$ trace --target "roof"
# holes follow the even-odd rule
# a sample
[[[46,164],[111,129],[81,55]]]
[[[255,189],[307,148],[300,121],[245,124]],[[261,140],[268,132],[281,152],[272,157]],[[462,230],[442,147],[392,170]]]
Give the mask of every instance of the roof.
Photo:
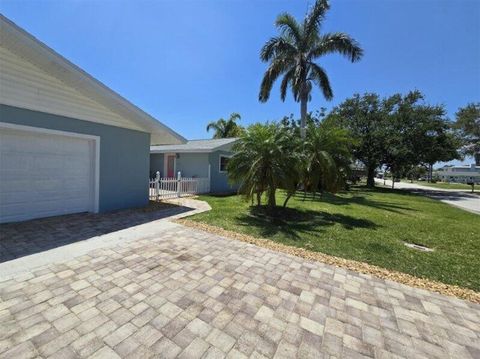
[[[0,13],[0,44],[20,56],[34,63],[43,70],[59,79],[84,95],[89,97],[116,113],[136,124],[146,132],[151,133],[151,143],[162,143],[169,144],[184,143],[186,139],[139,108],[68,60],[11,21]]]
[[[185,153],[190,152],[203,153],[207,153],[212,152],[218,150],[230,150],[232,146],[239,138],[223,138],[221,139],[213,139],[191,140],[183,144],[175,145],[169,145],[151,146],[150,151],[152,153],[166,153],[170,152]]]

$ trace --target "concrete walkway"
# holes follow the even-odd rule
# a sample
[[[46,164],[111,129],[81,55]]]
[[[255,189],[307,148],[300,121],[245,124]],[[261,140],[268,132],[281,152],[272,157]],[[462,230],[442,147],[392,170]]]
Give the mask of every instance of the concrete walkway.
[[[26,267],[11,278],[0,281],[0,358],[239,358],[466,358],[480,358],[480,305],[422,290],[317,262],[313,262],[189,228],[160,218],[115,232],[111,232],[86,240],[92,251],[76,253],[77,240],[62,247],[70,251],[71,258],[50,258],[51,264],[36,269],[23,262]],[[36,235],[40,237],[51,232],[50,226],[58,225],[52,219],[47,226],[36,226]],[[108,221],[103,221],[104,230],[108,232]],[[13,265],[19,258],[3,263]],[[57,217],[59,222],[65,222],[64,217]]]
[[[480,195],[469,193],[468,191],[447,189],[439,189],[406,182],[395,182],[395,189],[401,189],[424,195],[441,201],[448,204],[458,207],[476,214],[480,214]],[[376,179],[376,185],[384,185],[384,181],[380,179]],[[391,180],[387,180],[385,184],[391,188]]]

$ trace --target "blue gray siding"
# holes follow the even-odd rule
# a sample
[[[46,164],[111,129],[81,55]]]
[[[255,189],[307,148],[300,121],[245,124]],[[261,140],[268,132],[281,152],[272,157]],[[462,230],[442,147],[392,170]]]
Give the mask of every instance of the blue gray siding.
[[[150,176],[151,178],[155,177],[156,172],[159,171],[161,175],[161,176],[165,176],[164,171],[164,154],[150,154]]]
[[[234,192],[238,189],[238,185],[233,185],[229,183],[227,173],[219,171],[219,159],[221,155],[231,156],[233,152],[225,151],[217,151],[210,153],[178,153],[176,160],[176,172],[181,171],[183,177],[208,177],[208,168],[210,163],[211,169],[211,174],[210,187],[211,193],[227,193]],[[164,170],[164,154],[150,154],[150,172],[153,176],[153,172],[160,171],[161,175],[165,177]]]
[[[211,180],[210,184],[212,193],[222,193],[235,192],[239,186],[229,183],[227,173],[219,171],[219,159],[221,155],[231,156],[233,152],[221,151],[216,151],[209,154],[209,161],[211,165]]]
[[[208,153],[179,153],[178,157],[176,161],[176,168],[177,172],[180,171],[183,177],[202,177],[204,178],[208,177]]]
[[[208,177],[208,165],[209,157],[207,153],[178,153],[176,160],[176,174],[180,170],[183,177],[200,177],[204,178]],[[167,176],[164,172],[164,154],[154,154],[156,153],[150,155],[150,172],[153,177],[155,172],[160,171],[162,177]]]
[[[101,212],[133,207],[145,206],[148,202],[149,156],[150,148],[150,134],[138,131],[100,124],[41,112],[28,110],[0,104],[0,121],[21,125],[100,136],[100,175],[99,208]]]

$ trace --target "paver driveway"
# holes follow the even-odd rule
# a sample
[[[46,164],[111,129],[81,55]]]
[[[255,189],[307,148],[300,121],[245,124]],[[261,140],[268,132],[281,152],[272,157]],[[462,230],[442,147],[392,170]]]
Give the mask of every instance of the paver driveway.
[[[112,241],[109,246],[40,270],[19,274],[13,279],[0,282],[0,357],[12,358],[35,357],[73,358],[77,357],[114,358],[118,357],[147,358],[151,357],[214,358],[276,357],[280,358],[367,357],[390,358],[399,357],[480,358],[480,306],[460,300],[386,281],[320,263],[312,262],[181,226],[163,220],[137,226],[134,231],[142,234],[141,239]]]

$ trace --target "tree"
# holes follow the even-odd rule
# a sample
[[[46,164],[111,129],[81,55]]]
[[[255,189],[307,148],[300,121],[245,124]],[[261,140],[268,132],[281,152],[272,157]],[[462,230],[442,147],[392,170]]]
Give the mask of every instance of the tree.
[[[211,130],[215,131],[213,138],[215,139],[224,138],[239,137],[243,131],[243,127],[240,126],[235,122],[241,119],[240,114],[236,113],[232,113],[229,119],[225,120],[222,118],[216,121],[210,122],[207,126],[207,133]]]
[[[455,126],[459,131],[464,141],[462,149],[463,155],[472,156],[474,157],[476,165],[480,167],[480,102],[476,103],[471,103],[464,107],[459,109],[456,113],[456,119]]]
[[[376,170],[381,164],[384,156],[385,142],[387,136],[384,123],[386,114],[383,102],[376,93],[367,93],[363,95],[356,94],[351,98],[346,100],[335,108],[332,111],[325,119],[325,123],[331,123],[338,127],[348,129],[349,135],[356,140],[352,145],[352,150],[353,156],[364,164],[367,170],[367,186],[372,187],[375,185],[374,179]]]
[[[387,133],[384,159],[383,163],[389,167],[394,177],[398,178],[404,175],[411,168],[422,164],[429,167],[429,178],[431,178],[433,164],[439,161],[449,161],[459,157],[457,151],[459,144],[458,139],[451,130],[444,106],[424,104],[424,96],[418,91],[412,91],[404,96],[397,94],[384,100],[385,106],[388,113],[385,124]]]
[[[409,178],[413,184],[413,181],[420,178],[420,177],[424,177],[427,173],[427,169],[423,166],[419,165],[421,166],[415,166],[411,167],[406,173],[408,179]]]
[[[313,191],[314,197],[317,189],[324,191],[335,192],[343,186],[347,177],[351,160],[351,154],[350,149],[352,144],[352,140],[347,131],[323,122],[316,125],[314,121],[307,125],[307,131],[304,149],[303,183],[305,192],[309,188]]]
[[[263,62],[269,62],[269,67],[265,73],[260,87],[259,100],[264,103],[269,99],[270,93],[275,81],[283,74],[283,78],[280,87],[282,101],[285,100],[288,88],[290,88],[296,102],[300,102],[301,116],[301,135],[304,139],[307,115],[307,104],[311,97],[312,90],[314,85],[319,86],[326,100],[332,100],[333,92],[325,69],[315,62],[322,56],[333,53],[339,53],[354,63],[362,58],[363,52],[358,43],[347,34],[341,32],[320,34],[320,28],[330,6],[327,0],[317,0],[312,8],[301,23],[288,13],[283,13],[276,18],[276,26],[280,32],[279,36],[271,38],[261,49],[260,57]]]
[[[420,156],[420,163],[424,165],[428,170],[428,174],[427,178],[430,183],[433,175],[433,165],[438,162],[447,162],[456,159],[460,159],[459,149],[462,142],[457,133],[451,130],[451,127],[446,119],[438,118],[430,118],[430,124],[426,129],[423,136],[418,136],[421,140],[418,147],[418,152]],[[440,109],[444,113],[444,108]]]
[[[285,128],[275,123],[255,124],[248,127],[233,148],[234,153],[227,166],[229,180],[240,183],[239,192],[252,201],[256,197],[257,205],[261,204],[262,193],[266,193],[268,207],[273,210],[276,206],[276,190],[283,187],[289,191],[294,191],[297,175],[296,169],[300,157],[295,149],[296,143],[292,131]]]

